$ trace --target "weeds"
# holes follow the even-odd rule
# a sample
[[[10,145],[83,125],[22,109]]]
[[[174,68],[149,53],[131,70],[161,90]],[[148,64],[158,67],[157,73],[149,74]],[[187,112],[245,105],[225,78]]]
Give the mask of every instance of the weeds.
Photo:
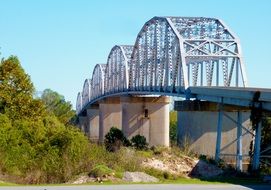
[[[96,178],[98,177],[102,177],[107,175],[111,175],[115,172],[113,170],[104,165],[97,165],[90,171],[89,176],[92,176]]]
[[[169,173],[169,172],[156,169],[154,168],[146,167],[142,170],[149,175],[153,176],[163,181],[164,180],[176,180],[176,179],[181,176],[179,176]]]

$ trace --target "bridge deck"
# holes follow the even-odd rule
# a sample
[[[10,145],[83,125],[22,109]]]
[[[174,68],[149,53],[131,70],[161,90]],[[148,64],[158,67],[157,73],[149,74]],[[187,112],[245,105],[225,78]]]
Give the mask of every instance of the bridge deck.
[[[189,87],[188,91],[190,94],[192,98],[196,98],[196,99],[209,101],[213,102],[222,103],[241,106],[249,107],[253,106],[253,104],[257,107],[261,106],[265,110],[271,111],[271,89],[259,88],[245,88],[225,87]]]

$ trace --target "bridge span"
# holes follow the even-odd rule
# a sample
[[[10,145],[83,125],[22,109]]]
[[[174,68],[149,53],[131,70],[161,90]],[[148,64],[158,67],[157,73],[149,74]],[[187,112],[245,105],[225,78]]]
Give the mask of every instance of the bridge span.
[[[187,100],[185,104],[179,112],[180,118],[188,111],[186,118],[193,120],[194,111],[202,110],[187,109],[187,105],[195,105],[195,100],[202,102],[196,105],[203,106],[208,102],[215,102],[215,110],[209,108],[199,123],[206,123],[203,118],[212,115],[217,116],[216,132],[215,149],[214,154],[217,161],[222,157],[221,146],[223,135],[223,114],[232,121],[237,131],[231,132],[228,136],[236,135],[236,162],[238,170],[242,170],[243,152],[249,152],[242,145],[242,139],[254,139],[254,169],[259,168],[261,127],[261,118],[255,121],[256,135],[243,125],[250,118],[247,113],[250,108],[256,117],[260,117],[259,112],[271,110],[271,89],[249,88],[239,39],[220,19],[199,17],[155,17],[144,24],[137,37],[134,45],[117,45],[112,48],[105,64],[96,64],[91,77],[85,80],[82,92],[78,92],[76,110],[79,117],[79,125],[92,137],[102,141],[105,134],[113,125],[123,130],[126,136],[130,137],[135,134],[143,134],[151,145],[160,145],[169,146],[169,100],[166,96],[180,96]],[[237,119],[230,116],[226,112],[236,112]],[[184,129],[182,121],[178,120],[179,128]],[[244,137],[244,131],[250,133],[249,137]],[[246,120],[242,118],[243,111],[245,116]]]

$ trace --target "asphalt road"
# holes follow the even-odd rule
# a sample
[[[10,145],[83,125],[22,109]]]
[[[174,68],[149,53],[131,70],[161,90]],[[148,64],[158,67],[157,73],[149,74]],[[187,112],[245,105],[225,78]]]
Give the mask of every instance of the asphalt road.
[[[68,186],[22,186],[18,187],[14,186],[0,187],[0,190],[215,190],[219,189],[236,190],[249,190],[253,189],[258,190],[271,190],[271,184],[269,185],[250,185],[246,186],[236,185],[195,185],[191,184],[187,185],[179,184],[159,184],[155,185],[146,184],[142,185],[90,185]]]

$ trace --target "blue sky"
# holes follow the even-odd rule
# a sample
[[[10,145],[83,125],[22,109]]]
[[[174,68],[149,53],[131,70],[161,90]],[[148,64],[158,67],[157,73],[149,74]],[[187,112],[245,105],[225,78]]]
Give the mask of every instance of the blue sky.
[[[7,57],[11,55],[17,55],[26,71],[31,77],[37,91],[41,91],[46,88],[50,88],[62,94],[75,105],[77,92],[82,90],[83,83],[86,78],[90,78],[95,64],[100,63],[106,63],[107,57],[112,47],[117,44],[133,45],[137,35],[144,23],[155,16],[193,16],[214,17],[222,19],[240,38],[249,82],[249,86],[271,88],[271,63],[269,55],[271,55],[271,1],[267,0],[189,0],[110,0],[38,0],[0,0],[0,57]]]

